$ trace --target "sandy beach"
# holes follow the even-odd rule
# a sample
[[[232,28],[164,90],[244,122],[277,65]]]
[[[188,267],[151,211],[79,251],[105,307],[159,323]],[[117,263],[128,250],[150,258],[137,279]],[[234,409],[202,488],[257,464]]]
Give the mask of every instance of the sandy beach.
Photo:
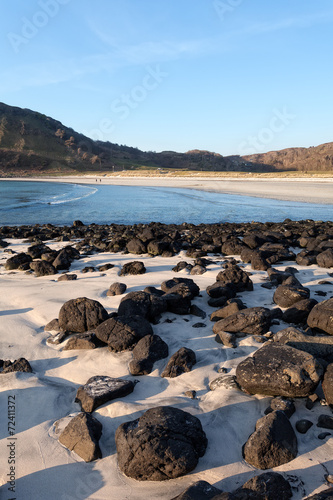
[[[225,260],[221,255],[208,255],[211,263],[203,275],[190,276],[187,268],[176,274],[180,277],[193,278],[201,293],[192,302],[208,314],[204,320],[190,314],[185,316],[166,312],[152,330],[169,345],[169,357],[184,345],[196,352],[197,362],[192,371],[175,378],[160,378],[167,360],[156,361],[152,373],[140,377],[133,393],[100,406],[93,414],[104,425],[100,445],[103,458],[88,464],[58,442],[59,432],[67,418],[81,410],[74,400],[77,389],[95,374],[132,379],[128,366],[133,354],[129,351],[115,353],[103,348],[88,350],[63,350],[66,344],[52,345],[47,342],[55,333],[44,330],[44,326],[59,315],[60,308],[68,300],[84,296],[99,301],[109,313],[117,311],[122,295],[108,297],[105,292],[113,282],[125,282],[128,292],[142,290],[147,286],[159,287],[162,282],[176,276],[172,269],[180,260],[192,261],[183,250],[178,255],[167,257],[106,252],[83,256],[71,265],[70,272],[78,275],[75,281],[57,281],[58,275],[38,277],[19,271],[7,271],[0,266],[1,284],[0,310],[1,358],[13,360],[23,357],[30,361],[33,373],[0,373],[2,418],[1,435],[1,482],[2,498],[8,498],[7,479],[8,467],[6,450],[8,439],[6,416],[8,398],[14,396],[16,405],[15,428],[16,463],[15,498],[29,500],[41,499],[148,500],[170,500],[198,480],[204,480],[224,491],[233,491],[249,479],[263,472],[248,464],[242,457],[242,447],[254,429],[257,419],[263,416],[271,398],[266,396],[251,396],[234,388],[219,387],[212,392],[208,385],[219,376],[218,370],[223,367],[228,375],[234,375],[238,364],[263,345],[250,335],[238,339],[236,349],[216,343],[209,316],[215,309],[208,305],[206,287],[213,283]],[[118,467],[114,436],[118,425],[142,415],[145,410],[162,405],[174,406],[198,417],[207,436],[209,447],[193,472],[183,477],[166,481],[137,481],[125,476]],[[298,454],[295,459],[274,469],[288,479],[292,487],[294,500],[299,500],[326,488],[325,473],[333,474],[333,440],[330,433],[326,439],[318,440],[321,430],[315,425],[320,414],[332,415],[330,409],[317,403],[311,411],[305,407],[305,398],[295,400],[296,412],[291,418],[292,425],[304,417],[315,423],[305,435],[297,433]],[[248,307],[263,306],[272,309],[276,307],[272,299],[274,291],[260,286],[267,282],[267,272],[252,270],[250,264],[241,264],[242,268],[249,273],[255,289],[237,294]],[[290,265],[296,267],[298,280],[311,291],[311,298],[324,299],[316,294],[324,289],[319,281],[329,279],[329,270],[316,265],[304,266],[287,261],[273,266],[281,271]],[[146,273],[139,276],[118,276],[123,264],[139,259],[146,267]],[[26,251],[29,244],[20,239],[8,240],[9,248],[16,252]],[[47,241],[46,245],[55,250],[62,248],[69,242]],[[270,327],[274,333],[290,325],[280,321]],[[98,271],[97,267],[108,262],[115,267],[103,272]],[[0,264],[4,264],[10,255],[1,251]],[[333,294],[333,284],[325,287],[327,298]],[[82,268],[93,265],[94,271],[83,275]],[[197,392],[194,400],[184,394],[191,389]],[[201,326],[193,328],[200,321]]]
[[[161,175],[148,177],[149,176],[131,176],[118,174],[113,176],[72,176],[54,177],[20,178],[0,179],[5,180],[39,181],[48,182],[66,182],[88,184],[96,184],[96,178],[98,183],[113,185],[132,186],[147,186],[180,188],[193,189],[230,194],[235,194],[274,199],[314,203],[333,204],[333,178],[328,177],[322,178],[291,177],[282,179],[277,177],[263,178],[239,177],[236,179],[228,177],[215,177],[193,176],[169,177]]]

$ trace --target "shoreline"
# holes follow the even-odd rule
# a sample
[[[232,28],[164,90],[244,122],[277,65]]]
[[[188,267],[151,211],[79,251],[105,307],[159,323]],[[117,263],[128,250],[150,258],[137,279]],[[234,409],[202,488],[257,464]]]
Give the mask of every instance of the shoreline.
[[[85,176],[37,177],[0,178],[1,181],[51,182],[81,184],[149,187],[168,188],[189,189],[226,194],[257,197],[271,199],[333,205],[333,178],[295,178],[286,178],[282,179],[278,177],[264,178],[256,178],[240,177],[236,178],[226,177],[177,177],[157,176],[153,177],[141,176],[131,176],[120,175],[114,176],[89,175]]]

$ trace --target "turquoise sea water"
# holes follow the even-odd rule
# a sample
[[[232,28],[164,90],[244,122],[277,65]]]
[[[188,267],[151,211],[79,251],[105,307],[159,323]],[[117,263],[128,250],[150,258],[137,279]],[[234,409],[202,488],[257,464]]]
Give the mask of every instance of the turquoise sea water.
[[[201,223],[267,221],[278,222],[288,218],[295,220],[311,219],[316,220],[331,220],[333,215],[333,204],[327,205],[276,200],[245,196],[208,192],[190,189],[100,185],[22,181],[0,181],[0,225],[45,224],[68,225],[79,218],[84,223],[108,224],[112,223],[127,224],[156,222],[180,224],[186,222],[197,224]]]

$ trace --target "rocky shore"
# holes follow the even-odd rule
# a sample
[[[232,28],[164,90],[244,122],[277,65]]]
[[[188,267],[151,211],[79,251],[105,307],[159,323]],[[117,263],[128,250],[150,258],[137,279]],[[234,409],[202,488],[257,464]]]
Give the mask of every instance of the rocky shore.
[[[0,227],[0,271],[3,293],[0,299],[2,359],[0,363],[1,401],[10,394],[20,401],[15,434],[20,442],[20,475],[16,480],[16,491],[26,491],[26,499],[32,499],[37,485],[49,484],[47,498],[90,498],[180,499],[320,499],[332,496],[333,362],[333,221],[295,221],[288,219],[280,223],[207,224],[85,225],[77,219],[71,226],[40,225]],[[6,489],[5,473],[1,478]]]

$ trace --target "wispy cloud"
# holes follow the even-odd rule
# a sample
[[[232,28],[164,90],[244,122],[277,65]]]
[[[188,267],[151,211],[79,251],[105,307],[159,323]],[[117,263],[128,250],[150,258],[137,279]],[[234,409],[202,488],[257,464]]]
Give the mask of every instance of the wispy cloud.
[[[333,17],[333,10],[326,12],[321,12],[315,15],[307,15],[296,17],[288,18],[273,22],[267,22],[254,24],[247,27],[240,33],[246,34],[250,34],[257,35],[279,31],[294,28],[308,28],[320,24],[328,23],[332,21]]]
[[[213,50],[216,46],[216,41],[212,38],[185,40],[148,41],[134,44],[122,44],[116,41],[112,35],[105,33],[91,23],[90,28],[94,36],[104,43],[112,52],[115,59],[122,61],[124,65],[133,64],[146,64],[174,60],[183,57],[192,57],[204,54]]]
[[[0,91],[18,91],[30,87],[41,87],[69,82],[81,78],[86,75],[96,73],[100,71],[104,68],[111,70],[112,57],[108,56],[95,55],[78,59],[67,59],[40,62],[27,64],[17,65],[2,72],[2,77],[0,81]]]
[[[250,24],[233,31],[224,31],[210,37],[194,39],[155,41],[147,41],[136,44],[119,43],[113,36],[103,32],[92,24],[88,25],[93,35],[104,43],[107,51],[77,58],[41,61],[28,64],[22,64],[9,67],[2,72],[0,83],[0,91],[5,92],[19,91],[31,87],[45,87],[80,80],[82,85],[85,76],[97,74],[102,71],[111,74],[126,66],[143,66],[151,64],[167,62],[187,58],[201,57],[207,55],[227,53],[238,49],[239,45],[234,42],[242,37],[261,35],[289,29],[306,28],[316,25],[331,22],[333,18],[333,10],[325,12],[321,12],[314,16],[307,15],[279,20],[275,22],[269,22]]]
[[[221,54],[235,50],[234,40],[242,36],[262,35],[289,29],[306,28],[316,25],[329,22],[333,19],[333,11],[320,12],[315,15],[305,15],[296,17],[292,17],[272,22],[269,21],[260,23],[248,24],[242,29],[231,31],[224,31],[213,36],[199,39],[179,40],[167,40],[154,42],[150,41],[133,44],[120,43],[110,34],[104,32],[91,22],[88,22],[91,33],[111,50],[113,55],[113,61],[119,65],[141,65],[187,58],[199,57],[204,55],[215,54]]]
[[[69,82],[79,78],[81,82],[85,76],[97,74],[103,71],[109,74],[114,73],[121,68],[128,66],[142,66],[176,60],[185,57],[194,57],[215,51],[219,45],[212,39],[204,40],[185,40],[177,42],[147,42],[136,45],[119,45],[108,43],[108,52],[100,53],[73,59],[68,59],[41,61],[33,63],[16,65],[3,71],[0,83],[0,91],[17,91],[31,87],[41,87]]]

